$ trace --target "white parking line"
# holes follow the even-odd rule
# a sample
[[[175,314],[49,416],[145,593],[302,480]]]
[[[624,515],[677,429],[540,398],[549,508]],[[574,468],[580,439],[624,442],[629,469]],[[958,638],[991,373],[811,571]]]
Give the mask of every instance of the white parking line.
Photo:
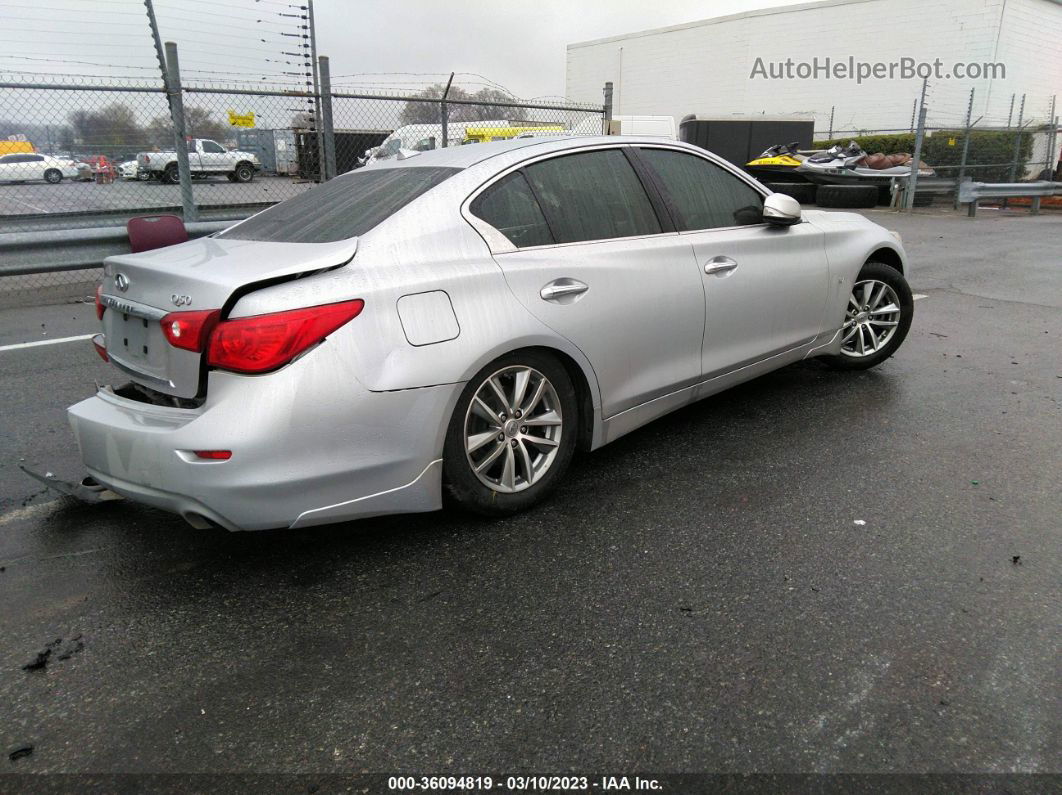
[[[62,338],[51,339],[0,346],[0,352],[27,348],[48,345],[87,340],[93,338],[93,334],[82,335]]]
[[[53,212],[49,210],[27,201],[11,196],[5,196],[4,198],[17,202],[38,212],[42,213]]]
[[[913,296],[913,300],[918,300],[927,298],[928,296],[924,294],[914,294]]]

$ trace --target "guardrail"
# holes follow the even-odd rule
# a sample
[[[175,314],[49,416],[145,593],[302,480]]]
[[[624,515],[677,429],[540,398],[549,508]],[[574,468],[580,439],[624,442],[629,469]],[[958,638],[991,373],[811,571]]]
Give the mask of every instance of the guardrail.
[[[990,183],[963,181],[959,186],[959,202],[968,204],[968,217],[975,217],[979,200],[991,198],[1031,198],[1032,202],[1030,210],[1031,214],[1039,214],[1041,198],[1062,194],[1062,182],[1051,182],[1043,181],[1020,183]]]
[[[44,232],[19,232],[0,234],[0,277],[80,270],[100,267],[105,257],[130,252],[128,236],[124,226],[60,230]],[[191,238],[202,237],[222,230],[233,224],[232,220],[196,222],[185,225]]]

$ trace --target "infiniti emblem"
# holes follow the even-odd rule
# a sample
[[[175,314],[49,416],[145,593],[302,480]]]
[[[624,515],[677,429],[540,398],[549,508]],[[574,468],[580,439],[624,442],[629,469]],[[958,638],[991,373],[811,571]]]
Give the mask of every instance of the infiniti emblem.
[[[115,285],[119,291],[124,292],[128,290],[130,283],[130,281],[127,276],[121,273],[117,273],[114,280]]]

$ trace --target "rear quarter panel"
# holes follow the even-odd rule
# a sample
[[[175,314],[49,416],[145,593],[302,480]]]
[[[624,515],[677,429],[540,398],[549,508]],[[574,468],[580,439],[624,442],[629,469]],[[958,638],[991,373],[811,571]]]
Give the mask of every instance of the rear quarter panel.
[[[350,371],[369,391],[389,391],[465,382],[491,360],[518,348],[538,346],[556,349],[575,360],[589,383],[594,405],[599,406],[597,382],[593,369],[580,350],[533,317],[514,297],[482,237],[459,215],[460,200],[450,191],[431,192],[405,208],[358,240],[358,251],[352,262],[342,268],[256,291],[239,299],[230,316],[245,316],[358,298],[365,300],[363,312],[324,344],[342,345],[342,361],[349,363]],[[413,345],[409,340],[398,311],[400,298],[432,291],[446,292],[459,328],[456,336],[430,344]]]

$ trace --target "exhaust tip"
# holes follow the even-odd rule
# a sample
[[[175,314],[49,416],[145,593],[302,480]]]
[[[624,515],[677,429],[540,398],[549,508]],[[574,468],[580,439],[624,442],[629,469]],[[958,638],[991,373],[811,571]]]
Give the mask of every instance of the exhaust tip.
[[[206,530],[221,527],[203,515],[193,512],[188,512],[181,515],[193,529],[202,530]]]

